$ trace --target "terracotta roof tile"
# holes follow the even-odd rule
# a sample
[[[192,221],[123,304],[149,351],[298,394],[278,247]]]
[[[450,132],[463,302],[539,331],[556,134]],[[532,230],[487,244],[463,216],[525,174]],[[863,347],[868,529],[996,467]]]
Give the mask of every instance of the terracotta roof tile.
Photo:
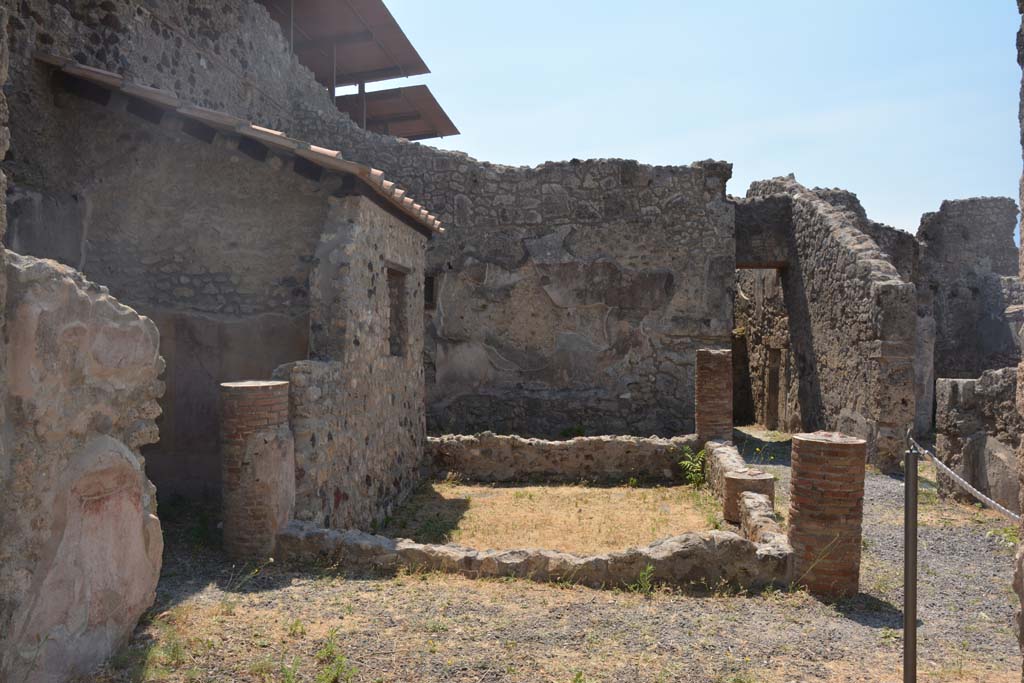
[[[288,137],[284,132],[260,126],[226,113],[183,102],[174,92],[127,81],[120,75],[92,67],[47,52],[36,52],[35,58],[68,74],[174,112],[183,117],[200,122],[215,129],[255,140],[280,152],[296,155],[328,170],[353,175],[386,203],[429,234],[444,232],[440,222],[425,209],[408,197],[405,190],[385,178],[384,171],[343,159],[340,152]]]

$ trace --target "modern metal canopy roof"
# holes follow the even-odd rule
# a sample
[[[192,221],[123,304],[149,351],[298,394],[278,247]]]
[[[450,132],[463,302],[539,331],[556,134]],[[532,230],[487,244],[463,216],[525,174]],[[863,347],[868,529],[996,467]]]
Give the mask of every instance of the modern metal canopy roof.
[[[332,82],[337,86],[351,85],[429,73],[429,69],[381,0],[258,0],[282,27],[286,37],[293,41],[293,49],[299,61],[313,72],[317,80],[329,87]]]
[[[365,128],[371,131],[414,140],[455,135],[460,133],[425,84],[370,92],[364,95],[356,94],[337,97],[336,103],[339,110],[348,113],[355,122],[363,123],[363,97],[365,97]]]

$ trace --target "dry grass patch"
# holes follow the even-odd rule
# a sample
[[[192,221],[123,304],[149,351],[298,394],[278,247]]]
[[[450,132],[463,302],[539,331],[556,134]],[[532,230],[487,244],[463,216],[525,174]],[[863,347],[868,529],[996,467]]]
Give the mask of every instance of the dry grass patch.
[[[385,527],[382,532],[393,537],[408,537],[420,542],[435,543],[453,542],[476,548],[545,548],[581,554],[597,554],[646,544],[655,540],[691,531],[715,528],[720,524],[717,504],[706,491],[684,486],[648,487],[591,487],[579,485],[501,486],[465,484],[454,482],[433,482],[421,487]]]

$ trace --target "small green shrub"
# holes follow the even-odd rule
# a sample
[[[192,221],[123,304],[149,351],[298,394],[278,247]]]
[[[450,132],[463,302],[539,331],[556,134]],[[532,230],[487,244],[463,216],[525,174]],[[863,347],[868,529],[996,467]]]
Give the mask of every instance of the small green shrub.
[[[563,439],[570,439],[584,436],[585,434],[584,428],[580,424],[561,430],[559,435]]]
[[[648,596],[652,594],[654,589],[653,576],[655,567],[651,564],[647,564],[639,573],[636,581],[627,586],[630,592]]]
[[[704,449],[695,452],[688,446],[682,447],[682,456],[679,461],[679,465],[682,471],[684,481],[689,485],[696,487],[704,485],[705,481],[705,469],[706,453]]]

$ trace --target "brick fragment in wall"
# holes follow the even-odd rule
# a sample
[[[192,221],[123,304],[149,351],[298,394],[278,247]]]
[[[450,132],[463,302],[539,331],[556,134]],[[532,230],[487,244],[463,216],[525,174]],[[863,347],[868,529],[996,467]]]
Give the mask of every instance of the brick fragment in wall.
[[[712,439],[731,439],[733,426],[733,379],[732,354],[730,350],[699,349],[696,355],[695,402],[695,419],[698,438],[704,441]]]

